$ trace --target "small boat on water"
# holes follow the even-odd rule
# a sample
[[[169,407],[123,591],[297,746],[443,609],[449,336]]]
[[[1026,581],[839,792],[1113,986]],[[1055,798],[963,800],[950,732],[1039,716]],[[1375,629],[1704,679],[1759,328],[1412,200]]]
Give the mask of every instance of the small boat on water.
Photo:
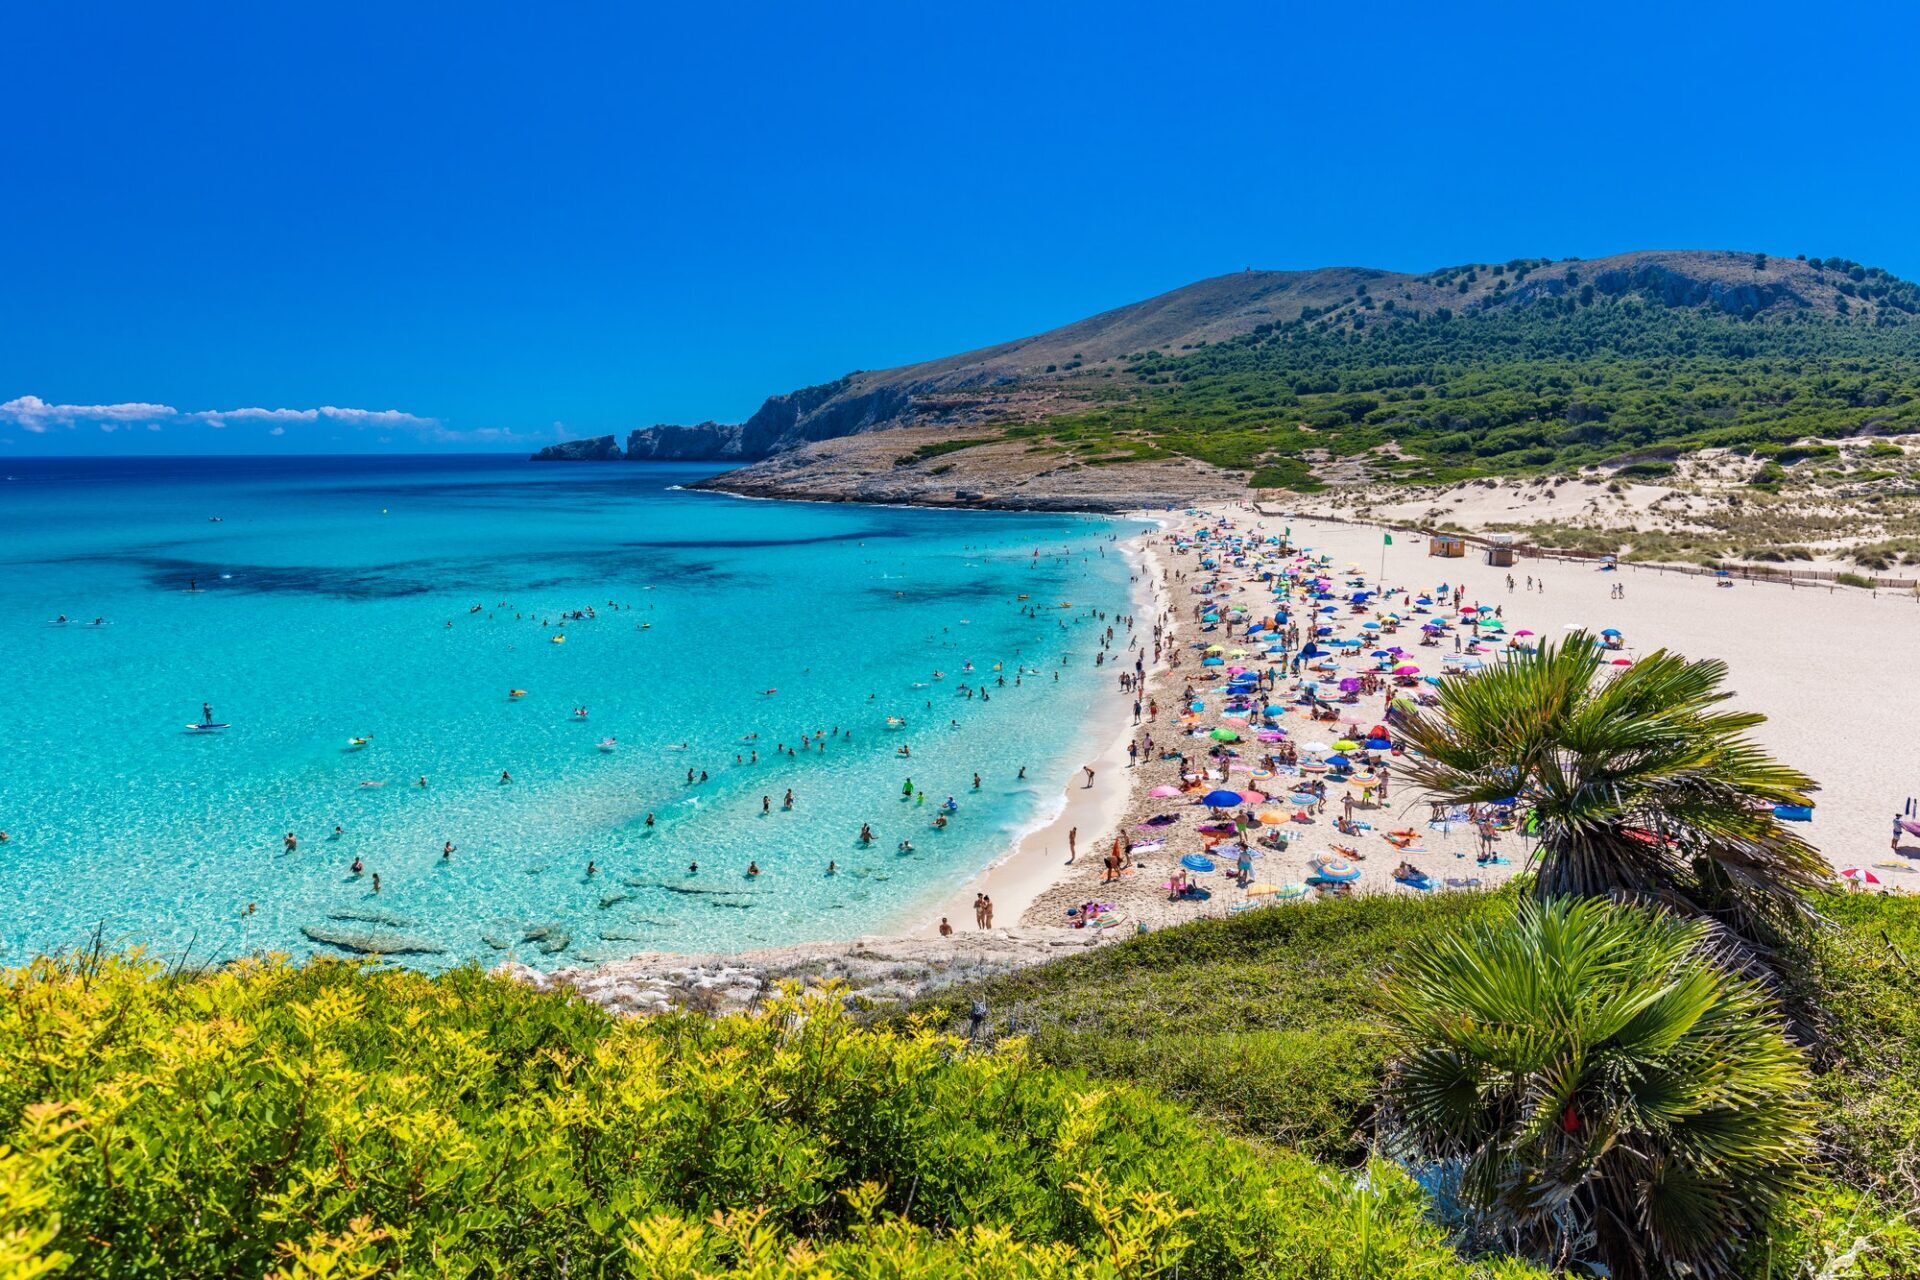
[[[351,751],[363,749],[370,744],[372,740],[370,736],[362,736],[350,738],[345,749]]]

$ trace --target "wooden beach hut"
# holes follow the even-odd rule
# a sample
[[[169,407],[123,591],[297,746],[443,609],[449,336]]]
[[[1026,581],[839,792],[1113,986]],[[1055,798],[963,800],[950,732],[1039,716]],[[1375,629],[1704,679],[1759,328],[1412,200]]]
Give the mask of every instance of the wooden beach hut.
[[[1431,533],[1429,537],[1429,553],[1430,557],[1459,558],[1465,556],[1465,543],[1462,538],[1454,535],[1441,533]]]
[[[1491,566],[1501,567],[1512,566],[1515,562],[1515,549],[1513,534],[1498,533],[1491,535],[1485,555],[1486,563]]]

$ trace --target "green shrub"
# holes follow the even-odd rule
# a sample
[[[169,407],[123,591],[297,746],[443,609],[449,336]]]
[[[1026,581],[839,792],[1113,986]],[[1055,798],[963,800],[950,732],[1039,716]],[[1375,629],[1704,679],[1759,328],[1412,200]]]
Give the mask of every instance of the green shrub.
[[[464,970],[436,977],[333,963],[246,963],[203,976],[171,977],[154,964],[41,961],[5,976],[0,1022],[0,1252],[9,1276],[262,1276],[680,1276],[1092,1276],[1295,1276],[1352,1277],[1468,1274],[1421,1212],[1425,1198],[1391,1166],[1375,1165],[1363,1183],[1288,1152],[1256,1150],[1139,1091],[1045,1068],[1016,1043],[985,1053],[923,1028],[859,1029],[832,996],[781,999],[757,1017],[614,1020],[591,1006]]]
[[[1781,1205],[1809,1185],[1804,1165],[1814,1156],[1806,1062],[1785,1037],[1771,1001],[1758,985],[1718,968],[1704,923],[1602,900],[1525,902],[1511,923],[1477,928],[1409,961],[1390,991],[1389,1033],[1396,1057],[1389,1088],[1394,1122],[1429,1160],[1457,1163],[1460,1196],[1494,1232],[1510,1233],[1551,1259],[1593,1253],[1620,1280],[1676,1275],[1733,1277],[1744,1242],[1772,1222]]]
[[[1869,576],[1849,571],[1841,571],[1836,574],[1834,580],[1837,584],[1860,588],[1872,588],[1877,585],[1875,579]]]
[[[1620,468],[1615,473],[1617,477],[1634,478],[1656,478],[1670,476],[1677,470],[1672,462],[1648,460],[1634,462]]]

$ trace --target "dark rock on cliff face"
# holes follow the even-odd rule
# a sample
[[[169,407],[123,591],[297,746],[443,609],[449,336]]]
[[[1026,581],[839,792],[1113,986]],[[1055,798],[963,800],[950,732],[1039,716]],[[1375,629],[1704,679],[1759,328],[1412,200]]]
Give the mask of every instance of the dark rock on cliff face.
[[[604,461],[621,459],[622,454],[614,436],[608,435],[593,438],[571,441],[545,447],[530,456],[532,461]]]
[[[848,375],[836,381],[769,398],[744,424],[703,423],[692,426],[659,425],[634,431],[628,439],[627,456],[633,459],[755,461],[804,444],[901,424],[911,413],[915,387],[890,384],[861,388],[854,385],[857,375]]]

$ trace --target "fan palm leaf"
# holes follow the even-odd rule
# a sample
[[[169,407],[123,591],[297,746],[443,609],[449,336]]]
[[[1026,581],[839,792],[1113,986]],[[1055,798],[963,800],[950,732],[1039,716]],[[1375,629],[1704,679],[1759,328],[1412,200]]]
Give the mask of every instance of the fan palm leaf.
[[[1389,1120],[1425,1158],[1459,1165],[1462,1197],[1494,1227],[1512,1233],[1547,1257],[1564,1256],[1575,1240],[1590,1237],[1595,1255],[1623,1280],[1684,1272],[1710,1280],[1727,1274],[1741,1242],[1798,1183],[1813,1140],[1804,1060],[1785,1037],[1762,988],[1713,964],[1707,924],[1602,900],[1523,902],[1514,921],[1479,928],[1407,963],[1383,998],[1394,1063],[1387,1090]]]
[[[1831,879],[1822,855],[1773,815],[1775,805],[1805,805],[1817,785],[1805,775],[1776,761],[1748,736],[1765,717],[1727,708],[1726,665],[1717,661],[1691,661],[1663,649],[1624,669],[1606,667],[1592,637],[1577,631],[1562,641],[1441,685],[1436,706],[1414,713],[1402,727],[1400,738],[1414,752],[1407,777],[1437,800],[1458,805],[1513,800],[1535,839],[1535,891],[1540,897],[1605,897],[1642,902],[1713,920],[1752,952],[1768,950],[1809,914],[1806,894]]]

